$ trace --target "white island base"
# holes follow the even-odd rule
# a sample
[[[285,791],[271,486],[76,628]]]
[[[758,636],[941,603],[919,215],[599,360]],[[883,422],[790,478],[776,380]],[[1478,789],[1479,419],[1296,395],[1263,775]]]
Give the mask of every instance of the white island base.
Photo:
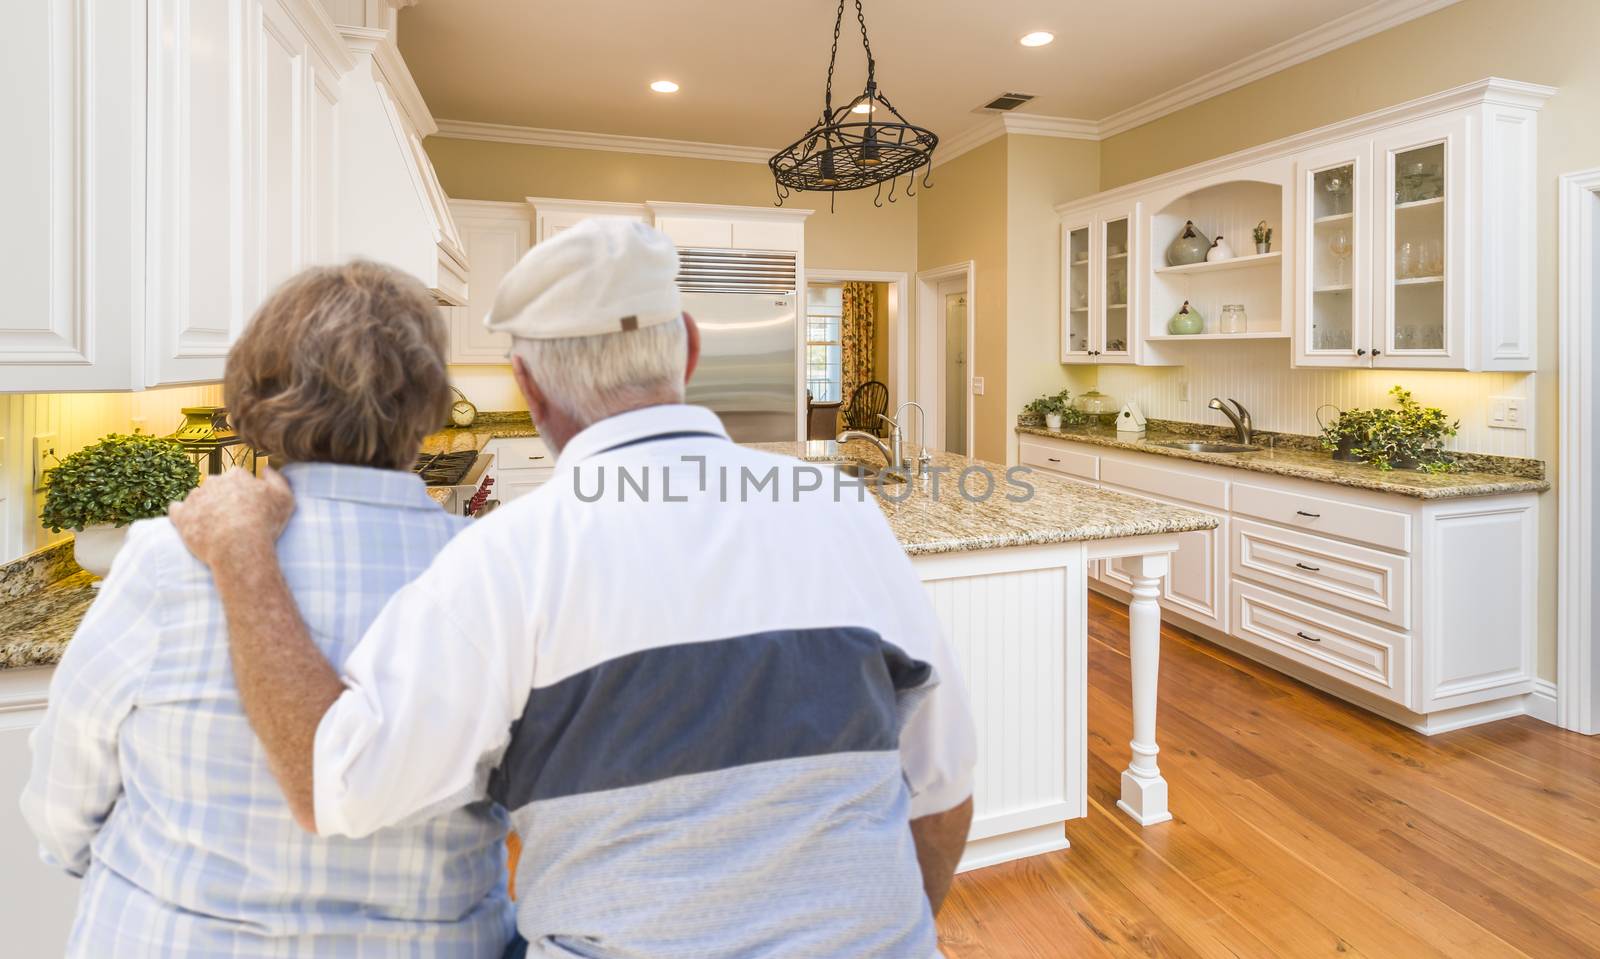
[[[1129,616],[1133,722],[1130,763],[1122,775],[1120,809],[1144,826],[1170,821],[1167,784],[1159,772],[1155,731],[1160,619],[1160,582],[1179,540],[1174,533],[1104,540],[917,555],[912,557],[957,653],[968,687],[977,727],[979,753],[974,792],[974,817],[961,871],[1067,848],[1066,822],[1087,814],[1087,585],[1091,563],[1116,560],[1134,584]]]

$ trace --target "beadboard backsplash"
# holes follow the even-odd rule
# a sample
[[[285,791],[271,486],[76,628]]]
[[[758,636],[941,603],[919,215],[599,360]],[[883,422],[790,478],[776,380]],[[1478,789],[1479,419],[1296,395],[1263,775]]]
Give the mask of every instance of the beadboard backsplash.
[[[1290,369],[1290,341],[1259,340],[1234,343],[1207,342],[1184,345],[1186,365],[1170,367],[1098,366],[1098,388],[1119,403],[1134,399],[1151,418],[1228,425],[1222,414],[1206,407],[1212,396],[1237,399],[1249,409],[1257,429],[1310,434],[1319,432],[1316,410],[1325,403],[1342,409],[1392,406],[1388,391],[1395,385],[1405,386],[1424,405],[1438,407],[1460,422],[1459,434],[1449,445],[1453,449],[1509,456],[1535,456],[1534,429],[1510,430],[1488,427],[1490,396],[1523,396],[1524,416],[1532,417],[1535,373],[1473,373],[1397,370]]]

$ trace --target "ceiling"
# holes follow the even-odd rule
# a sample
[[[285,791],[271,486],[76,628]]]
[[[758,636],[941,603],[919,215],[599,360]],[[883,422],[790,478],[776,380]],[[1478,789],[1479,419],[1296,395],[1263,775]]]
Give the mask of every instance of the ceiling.
[[[775,148],[795,140],[820,114],[835,5],[831,0],[588,0],[423,0],[401,13],[400,47],[433,114],[440,119]],[[880,88],[908,119],[950,140],[985,122],[977,108],[1004,90],[1037,95],[1016,113],[1100,120],[1373,4],[1371,0],[1136,0],[1088,4],[1046,0],[864,0]],[[866,68],[851,4],[841,35],[835,101],[860,93]],[[1017,39],[1033,30],[1050,30],[1058,39],[1046,47],[1024,48]],[[666,77],[682,85],[675,95],[652,94],[647,84]],[[1382,0],[1373,8],[1438,7],[1418,0]]]

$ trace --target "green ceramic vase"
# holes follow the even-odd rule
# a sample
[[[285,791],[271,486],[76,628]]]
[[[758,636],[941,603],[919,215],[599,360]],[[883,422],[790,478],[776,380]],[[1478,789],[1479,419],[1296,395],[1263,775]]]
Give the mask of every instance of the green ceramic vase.
[[[1204,329],[1204,321],[1200,314],[1186,300],[1180,310],[1173,316],[1168,325],[1169,333],[1176,335],[1192,335],[1202,333]]]

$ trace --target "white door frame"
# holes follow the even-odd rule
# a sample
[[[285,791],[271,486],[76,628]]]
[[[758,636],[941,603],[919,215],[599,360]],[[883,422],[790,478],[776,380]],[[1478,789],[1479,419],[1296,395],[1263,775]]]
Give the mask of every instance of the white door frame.
[[[975,406],[972,380],[977,369],[975,343],[976,310],[975,289],[975,261],[968,260],[917,273],[916,313],[917,317],[915,342],[916,364],[915,387],[911,395],[927,412],[926,434],[929,447],[943,449],[944,424],[938,387],[941,378],[940,347],[944,341],[943,326],[944,318],[936,291],[938,285],[945,280],[964,276],[967,311],[967,381],[965,390],[966,414],[965,456],[974,456]]]
[[[889,284],[888,319],[891,325],[888,345],[889,379],[887,383],[893,405],[896,409],[910,396],[909,332],[911,311],[908,295],[909,273],[903,272],[813,269],[806,272],[805,284],[856,281]],[[848,401],[848,397],[841,397],[841,402]]]
[[[1596,637],[1593,598],[1596,512],[1591,490],[1596,466],[1595,429],[1600,426],[1594,414],[1594,324],[1600,316],[1600,293],[1596,284],[1597,231],[1600,227],[1600,167],[1559,177],[1558,321],[1560,446],[1557,483],[1559,547],[1557,696],[1559,725],[1587,734],[1600,733],[1600,637]]]

